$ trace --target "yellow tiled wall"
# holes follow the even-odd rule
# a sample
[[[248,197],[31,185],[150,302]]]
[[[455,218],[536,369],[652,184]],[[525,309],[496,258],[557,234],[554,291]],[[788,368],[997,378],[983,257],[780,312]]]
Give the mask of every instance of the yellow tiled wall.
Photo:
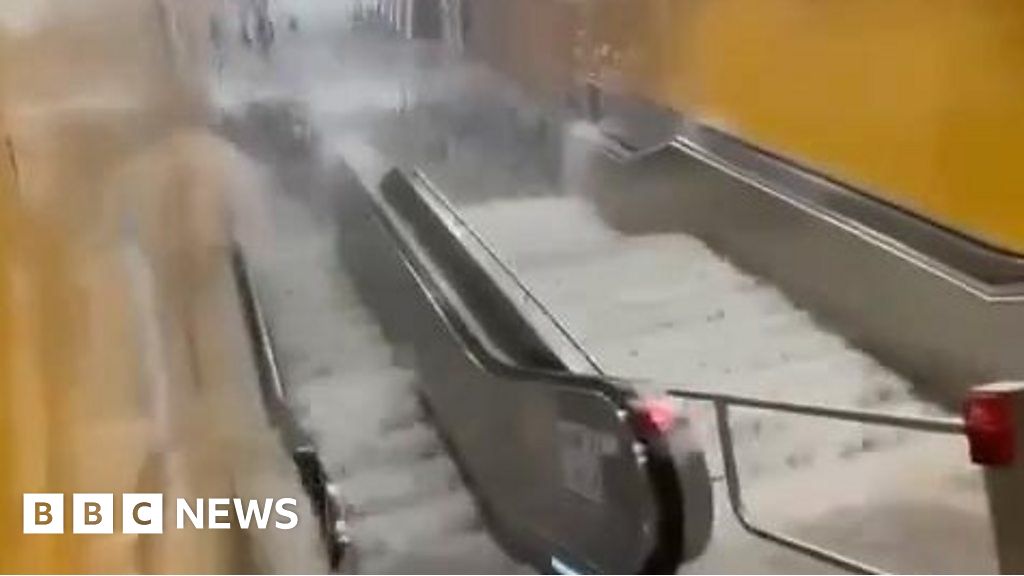
[[[1016,167],[1024,151],[1024,5],[1017,0],[579,0],[526,0],[501,3],[501,11],[532,10],[534,19],[572,5],[572,18],[556,18],[563,36],[573,38],[571,71],[564,74],[577,80],[592,75],[614,89],[670,107],[726,129],[738,135],[991,244],[1024,253],[1024,173]],[[542,65],[541,51],[562,59],[565,49],[525,27],[511,28],[502,61],[522,59],[511,69]],[[482,9],[494,2],[472,2]]]

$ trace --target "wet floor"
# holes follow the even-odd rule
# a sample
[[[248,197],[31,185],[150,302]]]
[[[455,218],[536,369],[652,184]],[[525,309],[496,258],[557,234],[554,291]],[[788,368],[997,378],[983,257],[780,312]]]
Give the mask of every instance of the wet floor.
[[[564,178],[567,153],[557,127],[542,122],[542,112],[511,98],[503,105],[479,104],[479,93],[507,89],[484,71],[434,52],[417,52],[417,46],[357,36],[330,39],[338,55],[318,86],[308,82],[298,91],[281,90],[282,97],[304,103],[325,152],[332,151],[332,142],[357,135],[398,162],[424,170],[498,249],[609,370],[677,382],[692,378],[711,379],[713,370],[739,372],[729,378],[714,376],[716,385],[763,386],[766,397],[784,392],[835,404],[871,406],[913,413],[933,413],[939,409],[912,393],[912,386],[826,331],[819,331],[803,312],[790,317],[771,312],[791,306],[765,290],[753,293],[753,300],[729,301],[727,284],[706,286],[712,291],[698,298],[710,308],[674,311],[672,305],[685,304],[688,267],[704,262],[735,282],[757,285],[688,238],[640,237],[630,240],[605,226]],[[977,475],[965,464],[961,442],[917,438],[889,430],[758,418],[749,420],[752,439],[744,444],[751,501],[768,521],[883,566],[906,571],[992,571],[991,543]],[[823,568],[753,541],[738,530],[723,507],[719,518],[720,532],[709,555],[694,566],[702,572],[774,568],[783,571],[817,571]],[[701,354],[678,323],[688,314],[714,314],[717,309],[724,320],[740,316],[740,331],[732,337],[714,330],[699,344],[724,346],[728,354]],[[757,366],[759,359],[772,351],[757,340],[766,337],[781,356],[809,363]],[[744,310],[770,322],[753,332],[742,327]],[[334,99],[333,83],[357,85],[350,98]],[[813,488],[822,504],[811,506],[791,496]],[[686,367],[686,357],[706,358],[705,366]],[[353,102],[370,102],[362,114],[352,114]],[[966,527],[955,539],[944,528],[953,526]],[[744,361],[753,362],[758,371],[743,375]],[[665,285],[677,287],[675,300],[665,297]],[[631,292],[624,292],[621,275],[626,270]],[[282,47],[282,60],[301,50]],[[392,73],[380,78],[380,67]]]
[[[678,383],[694,378],[745,391],[756,385],[764,395],[799,394],[807,399],[927,413],[936,410],[905,381],[820,327],[793,303],[683,234],[630,235],[603,222],[572,175],[582,170],[571,132],[490,72],[430,44],[391,38],[350,25],[343,3],[304,1],[290,5],[299,29],[279,28],[274,44],[265,52],[244,43],[229,11],[218,46],[206,37],[207,10],[181,15],[180,36],[167,37],[158,24],[134,41],[149,51],[117,67],[112,46],[89,60],[112,81],[91,83],[88,66],[56,79],[35,76],[20,57],[21,101],[8,98],[6,127],[16,138],[22,173],[21,190],[89,243],[85,261],[104,264],[76,269],[97,286],[90,302],[100,311],[90,329],[110,321],[102,303],[133,298],[122,286],[141,285],[141,315],[158,317],[150,348],[177,356],[149,362],[164,387],[192,389],[207,365],[244,364],[245,352],[232,349],[195,359],[211,343],[230,339],[209,326],[212,312],[228,307],[221,259],[229,228],[247,237],[294,392],[295,407],[350,483],[353,509],[367,520],[355,530],[365,570],[393,571],[426,566],[435,571],[504,572],[515,568],[482,531],[482,522],[412,393],[419,367],[383,330],[362,299],[338,238],[337,195],[348,184],[342,151],[352,139],[370,145],[396,163],[426,172],[609,372]],[[991,541],[976,474],[965,466],[961,443],[915,438],[886,431],[744,416],[743,469],[753,509],[772,523],[889,569],[924,572],[993,571]],[[715,536],[708,554],[683,571],[813,573],[829,569],[743,534],[719,496]],[[268,541],[267,547],[293,559],[316,545]],[[141,249],[122,257],[126,227]],[[151,305],[144,294],[154,282],[162,287]],[[198,366],[199,376],[174,372],[181,366]],[[147,324],[123,319],[125,333]],[[69,80],[94,90],[65,91]],[[114,397],[135,384],[127,375]],[[211,565],[231,570],[230,557]],[[126,421],[139,409],[125,407]]]

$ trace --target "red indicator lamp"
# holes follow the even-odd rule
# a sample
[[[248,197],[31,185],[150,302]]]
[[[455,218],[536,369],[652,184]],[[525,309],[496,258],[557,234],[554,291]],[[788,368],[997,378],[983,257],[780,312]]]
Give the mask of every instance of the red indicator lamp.
[[[680,413],[675,400],[667,397],[655,397],[641,400],[636,404],[636,411],[641,424],[648,432],[663,435],[667,435],[675,426]]]
[[[1003,467],[1011,465],[1015,459],[1016,446],[1015,429],[1013,415],[1013,395],[999,391],[975,390],[970,393],[964,405],[964,419],[972,463],[994,467]]]

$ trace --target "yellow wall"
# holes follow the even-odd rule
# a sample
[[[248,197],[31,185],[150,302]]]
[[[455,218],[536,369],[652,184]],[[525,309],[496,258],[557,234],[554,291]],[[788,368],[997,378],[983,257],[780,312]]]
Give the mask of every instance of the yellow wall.
[[[1024,171],[1016,169],[1024,147],[1024,3],[1004,0],[719,0],[703,3],[696,26],[698,55],[696,112],[754,141],[804,161],[993,244],[1024,252]]]
[[[188,120],[199,115],[197,86],[180,77],[189,70],[168,61],[152,3],[135,0],[49,0],[50,17],[33,32],[7,36],[0,19],[0,573],[247,573],[282,565],[281,572],[319,571],[318,551],[301,552],[317,544],[312,521],[293,531],[260,535],[254,532],[171,530],[162,535],[22,535],[22,492],[64,492],[66,526],[72,492],[114,493],[163,492],[170,503],[174,497],[296,497],[303,501],[288,460],[262,414],[225,251],[224,194],[237,188],[232,149]],[[206,37],[200,2],[167,3],[184,11],[179,25],[196,38]],[[253,539],[293,539],[278,560],[274,549],[259,550]],[[5,141],[9,135],[17,153],[17,175]],[[195,46],[181,58],[200,62]]]
[[[34,538],[21,535],[22,492],[58,491],[59,463],[54,460],[54,448],[68,431],[62,424],[63,403],[48,383],[61,381],[67,377],[66,347],[56,341],[68,326],[53,326],[54,316],[65,312],[72,286],[62,274],[67,270],[58,241],[32,225],[22,207],[17,173],[8,139],[9,134],[0,106],[0,572],[56,572],[73,570],[71,541],[61,536]]]
[[[514,79],[543,98],[560,98],[570,89],[573,76],[575,33],[578,20],[578,8],[575,3],[546,0],[520,0],[516,3],[505,0],[470,0],[470,26],[466,41],[471,53]]]
[[[1016,168],[1024,150],[1024,3],[1018,0],[585,0],[580,26],[577,67],[580,75],[595,74],[614,89],[637,94],[695,116],[986,241],[1024,253],[1024,172]]]

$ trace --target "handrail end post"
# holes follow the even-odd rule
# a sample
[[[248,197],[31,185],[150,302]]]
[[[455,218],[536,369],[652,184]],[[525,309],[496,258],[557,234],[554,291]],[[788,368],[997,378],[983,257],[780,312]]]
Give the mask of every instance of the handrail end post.
[[[964,419],[973,462],[983,466],[984,480],[993,529],[1000,573],[1024,573],[1024,499],[1024,389],[1024,382],[1000,382],[972,388],[964,404]]]

